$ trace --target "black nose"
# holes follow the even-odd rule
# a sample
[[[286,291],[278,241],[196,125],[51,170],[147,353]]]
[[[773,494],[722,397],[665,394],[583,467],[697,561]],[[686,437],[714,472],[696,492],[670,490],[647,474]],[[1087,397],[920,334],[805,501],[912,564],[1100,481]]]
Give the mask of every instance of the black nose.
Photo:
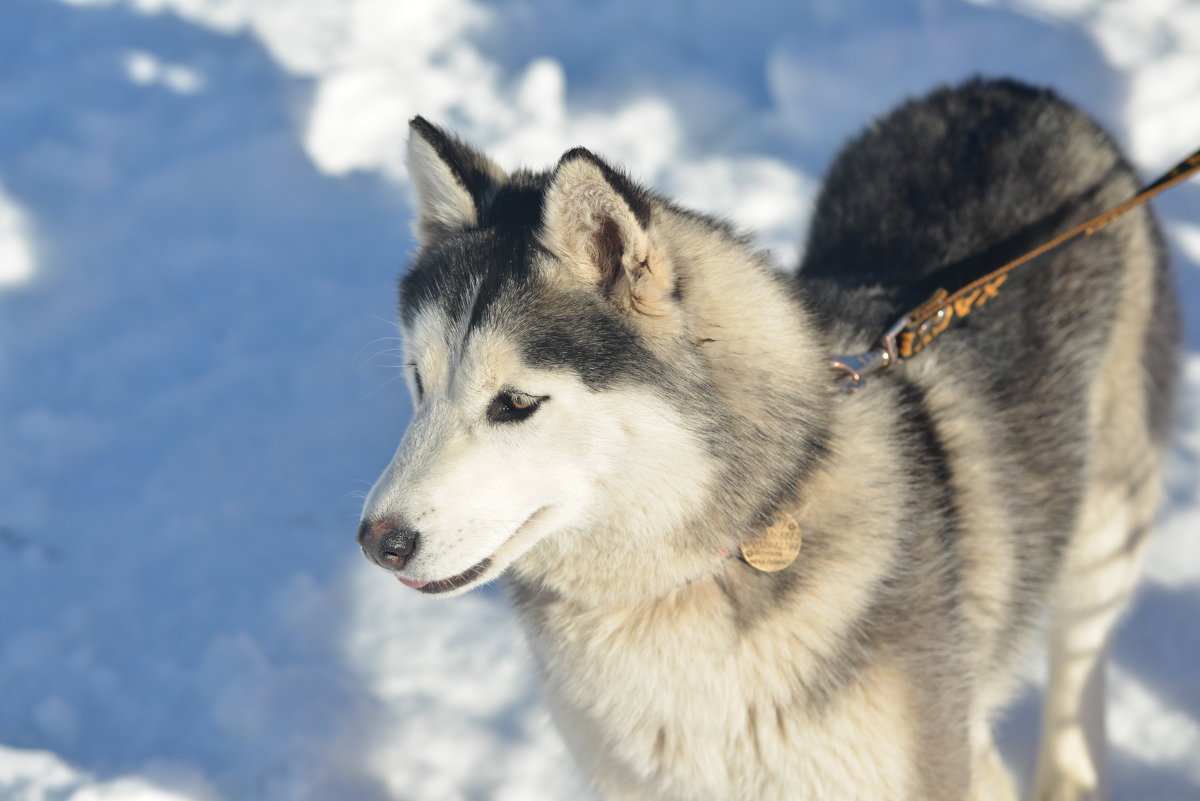
[[[357,539],[366,557],[375,564],[390,570],[400,570],[415,551],[420,534],[416,530],[404,527],[396,519],[384,519],[372,522],[363,521],[358,530]]]

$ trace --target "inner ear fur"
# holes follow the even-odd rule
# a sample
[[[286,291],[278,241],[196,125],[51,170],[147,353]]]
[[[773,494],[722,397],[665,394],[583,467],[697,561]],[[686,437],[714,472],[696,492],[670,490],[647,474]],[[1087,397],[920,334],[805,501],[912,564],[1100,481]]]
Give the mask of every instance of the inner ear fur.
[[[541,244],[561,262],[573,278],[597,290],[621,310],[649,317],[659,317],[668,314],[674,283],[674,275],[667,260],[655,246],[649,231],[650,205],[643,195],[629,180],[588,151],[581,148],[567,153],[558,164],[545,198],[542,229],[539,237]]]
[[[504,172],[485,155],[420,116],[411,119],[407,156],[407,163],[415,194],[417,217],[413,227],[414,234],[421,246],[429,246],[456,232],[476,227],[495,190],[507,179]]]

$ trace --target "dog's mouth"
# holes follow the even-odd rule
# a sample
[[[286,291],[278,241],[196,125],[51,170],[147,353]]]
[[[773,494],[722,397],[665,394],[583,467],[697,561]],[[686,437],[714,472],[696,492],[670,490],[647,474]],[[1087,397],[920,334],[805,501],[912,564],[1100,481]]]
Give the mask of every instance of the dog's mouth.
[[[475,582],[488,574],[494,563],[498,561],[502,570],[507,564],[507,560],[515,558],[514,552],[518,554],[529,546],[529,536],[529,528],[551,508],[544,506],[533,512],[495,552],[461,573],[448,578],[433,581],[406,579],[398,574],[394,574],[403,585],[427,594],[440,594],[463,588]]]
[[[460,588],[469,584],[485,573],[492,562],[492,557],[489,556],[461,573],[446,579],[434,581],[417,581],[406,579],[398,575],[395,577],[406,586],[430,594],[436,594]]]

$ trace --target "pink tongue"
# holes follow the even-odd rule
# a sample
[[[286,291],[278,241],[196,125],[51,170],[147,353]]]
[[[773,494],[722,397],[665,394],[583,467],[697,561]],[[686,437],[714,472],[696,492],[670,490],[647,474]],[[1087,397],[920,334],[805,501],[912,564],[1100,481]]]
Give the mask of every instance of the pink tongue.
[[[418,581],[408,580],[398,575],[396,575],[397,580],[408,587],[418,589],[428,584],[428,581]]]

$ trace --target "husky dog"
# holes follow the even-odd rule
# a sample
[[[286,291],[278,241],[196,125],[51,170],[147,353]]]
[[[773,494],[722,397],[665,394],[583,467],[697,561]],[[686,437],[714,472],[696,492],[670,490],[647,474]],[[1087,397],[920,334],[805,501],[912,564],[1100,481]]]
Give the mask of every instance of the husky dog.
[[[404,439],[366,501],[358,539],[367,556],[413,590],[454,596],[506,573],[558,726],[604,799],[814,799],[1011,800],[1016,792],[992,742],[988,722],[1014,690],[1014,668],[1045,606],[1050,605],[1049,675],[1035,798],[1064,801],[1103,795],[1102,664],[1115,622],[1133,589],[1147,532],[1155,516],[1175,372],[1177,315],[1161,238],[1146,207],[1011,274],[1004,292],[924,351],[852,394],[835,392],[827,354],[861,352],[944,276],[993,268],[1136,193],[1135,173],[1096,124],[1051,93],[1010,82],[976,80],[900,106],[850,143],[829,169],[797,274],[780,275],[729,225],[675,205],[584,148],[568,151],[551,171],[510,173],[421,117],[412,121],[408,161],[417,199],[419,249],[400,287],[400,315],[415,413]],[[746,547],[770,538],[783,520],[792,536],[776,563],[757,568]]]

